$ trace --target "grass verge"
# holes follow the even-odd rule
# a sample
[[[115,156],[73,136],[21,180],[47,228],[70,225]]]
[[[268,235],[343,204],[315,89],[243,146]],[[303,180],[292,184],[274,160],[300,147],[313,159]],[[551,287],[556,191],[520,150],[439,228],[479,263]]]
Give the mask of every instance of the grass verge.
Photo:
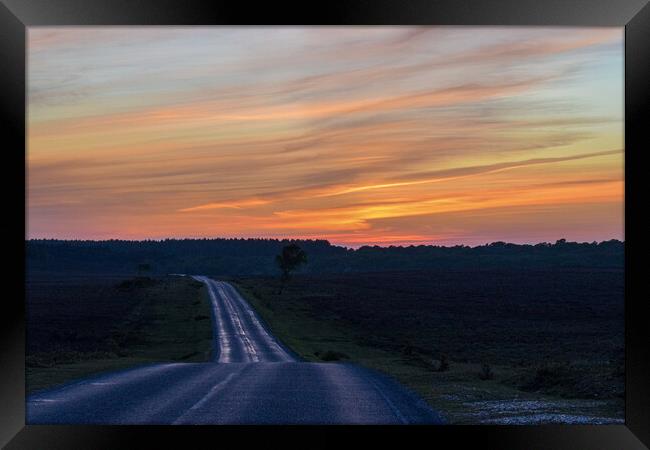
[[[343,298],[335,285],[340,282],[316,277],[310,277],[292,282],[280,296],[276,280],[268,278],[239,278],[230,280],[266,321],[274,334],[293,350],[308,361],[349,361],[389,374],[418,393],[433,407],[444,414],[450,423],[547,423],[551,422],[576,423],[603,423],[620,422],[624,403],[618,394],[608,392],[619,377],[609,363],[602,366],[592,363],[550,364],[532,354],[526,362],[518,361],[527,351],[527,347],[515,343],[508,349],[513,358],[487,359],[494,352],[494,348],[483,351],[477,346],[473,357],[470,349],[458,360],[436,351],[436,337],[445,338],[461,333],[462,320],[455,321],[448,311],[445,319],[459,328],[436,329],[429,326],[435,319],[428,320],[420,313],[415,324],[407,324],[408,330],[402,330],[398,311],[376,304],[350,314],[345,305],[360,302],[361,297],[380,294],[347,282],[344,290],[354,292],[350,298]],[[398,298],[403,304],[408,302],[408,297],[384,291],[384,295]],[[460,304],[456,313],[460,317],[469,314]],[[589,377],[601,382],[602,387],[589,382]],[[424,340],[413,345],[415,334]],[[592,396],[601,389],[607,395]],[[424,337],[433,343],[428,349]]]
[[[28,352],[26,356],[26,388],[28,393],[105,371],[122,369],[146,363],[161,362],[198,362],[210,360],[212,350],[212,328],[208,298],[203,284],[188,278],[164,277],[119,280],[65,279],[31,280],[28,289]]]

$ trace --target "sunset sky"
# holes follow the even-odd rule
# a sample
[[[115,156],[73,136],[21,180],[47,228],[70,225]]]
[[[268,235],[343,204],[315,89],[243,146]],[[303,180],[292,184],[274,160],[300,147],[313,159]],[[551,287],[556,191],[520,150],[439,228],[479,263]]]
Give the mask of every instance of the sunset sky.
[[[84,27],[28,28],[28,219],[27,238],[79,239],[197,237],[283,237],[327,239],[340,245],[481,244],[498,240],[531,243],[561,239],[583,241],[623,239],[623,28],[400,27]]]

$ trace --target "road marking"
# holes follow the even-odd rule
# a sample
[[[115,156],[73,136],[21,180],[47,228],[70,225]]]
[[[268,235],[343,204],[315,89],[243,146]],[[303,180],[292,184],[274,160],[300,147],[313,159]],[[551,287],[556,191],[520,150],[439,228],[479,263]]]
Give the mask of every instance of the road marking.
[[[257,315],[234,287],[228,283],[222,282],[225,287],[232,293],[232,297],[250,317],[253,324],[264,340],[269,346],[274,348],[276,353],[285,361],[295,361],[286,351],[259,321]]]
[[[212,314],[216,322],[215,326],[216,328],[218,341],[217,343],[219,350],[219,356],[216,362],[227,363],[231,362],[231,353],[232,349],[229,334],[225,332],[224,322],[219,313],[220,309],[218,305],[218,300],[214,291],[214,285],[213,287],[209,278],[202,276],[194,276],[195,279],[204,283],[207,287],[212,306]]]
[[[216,335],[220,352],[219,357],[216,361],[222,363],[241,362],[233,360],[232,354],[233,346],[233,339],[238,339],[243,346],[246,358],[250,362],[270,361],[277,360],[291,362],[296,360],[279,343],[260,322],[255,312],[248,304],[234,287],[228,283],[214,280],[206,276],[195,275],[193,278],[207,285],[215,320]],[[259,335],[258,341],[248,333],[243,321],[246,316],[250,316],[249,331],[253,331]],[[234,333],[225,331],[226,321],[234,328]],[[266,354],[260,350],[267,345],[269,349]]]
[[[404,424],[408,424],[409,422],[396,406],[383,391],[376,381],[371,378],[365,377],[385,401],[386,403],[399,420]]]
[[[210,293],[213,302],[214,314],[217,320],[218,333],[220,340],[220,353],[218,362],[228,363],[231,362],[232,347],[230,334],[225,331],[224,321],[219,312],[220,308],[218,305],[218,300],[214,288],[211,284],[209,279],[206,279],[206,284]]]
[[[240,338],[246,349],[248,358],[253,362],[259,362],[259,357],[256,350],[244,329],[239,315],[235,310],[228,295],[221,284],[214,281],[212,281],[218,290],[224,303],[230,314],[230,317],[237,330],[238,337]]]
[[[192,406],[184,413],[171,423],[175,425],[182,423],[183,419],[187,416],[192,412],[201,407],[211,399],[215,395],[221,390],[231,381],[233,377],[240,374],[245,368],[243,368],[234,373],[229,374],[225,379],[213,386],[207,394]]]

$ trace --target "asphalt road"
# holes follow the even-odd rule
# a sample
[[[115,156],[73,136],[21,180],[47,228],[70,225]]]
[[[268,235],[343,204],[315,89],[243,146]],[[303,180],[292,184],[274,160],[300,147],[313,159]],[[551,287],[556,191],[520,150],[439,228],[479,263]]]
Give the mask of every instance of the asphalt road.
[[[212,304],[215,346],[215,361],[207,363],[154,364],[80,380],[55,389],[37,392],[27,398],[27,424],[424,424],[443,423],[443,419],[422,400],[390,378],[378,373],[352,364],[303,362],[270,334],[257,315],[231,285],[201,276],[194,277],[207,284]]]

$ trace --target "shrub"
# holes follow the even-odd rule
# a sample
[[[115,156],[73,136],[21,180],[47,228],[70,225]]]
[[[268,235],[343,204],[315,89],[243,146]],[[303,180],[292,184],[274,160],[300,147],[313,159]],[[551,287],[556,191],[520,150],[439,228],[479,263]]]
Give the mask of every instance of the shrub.
[[[448,370],[449,369],[449,365],[448,358],[446,354],[441,354],[440,356],[439,363],[436,370],[439,372],[443,372]]]
[[[479,373],[479,378],[482,380],[489,380],[494,378],[494,375],[491,368],[489,364],[486,363],[482,365],[481,370]]]
[[[349,359],[349,357],[346,353],[336,351],[328,350],[323,353],[317,352],[316,351],[316,356],[318,356],[321,360],[326,361],[338,361],[342,359]]]
[[[414,354],[415,350],[413,346],[409,344],[405,344],[401,349],[401,353],[406,356],[411,356]]]
[[[560,386],[571,384],[572,375],[569,366],[565,364],[555,363],[551,363],[537,367],[532,377],[520,387],[523,391],[546,391],[553,390]]]
[[[138,277],[131,279],[122,281],[122,282],[116,285],[116,287],[119,291],[126,292],[132,291],[136,289],[145,288],[153,286],[159,284],[159,281],[155,279],[147,277]]]

